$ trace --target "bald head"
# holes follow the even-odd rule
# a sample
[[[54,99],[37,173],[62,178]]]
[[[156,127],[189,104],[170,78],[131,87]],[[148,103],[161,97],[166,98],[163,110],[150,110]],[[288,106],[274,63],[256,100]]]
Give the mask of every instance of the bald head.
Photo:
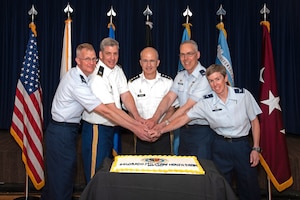
[[[145,54],[154,54],[154,55],[157,61],[159,59],[159,55],[157,50],[155,48],[151,47],[147,47],[143,49],[140,53],[140,58],[142,59]]]
[[[160,62],[158,52],[155,48],[151,47],[145,47],[140,53],[140,64],[142,68],[145,78],[150,80],[155,78],[156,76],[156,72]]]

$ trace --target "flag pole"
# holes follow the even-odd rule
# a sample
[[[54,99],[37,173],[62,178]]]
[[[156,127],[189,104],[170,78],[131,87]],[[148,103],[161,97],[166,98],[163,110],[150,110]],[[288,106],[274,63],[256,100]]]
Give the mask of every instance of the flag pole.
[[[153,14],[148,4],[145,10],[144,9],[143,15],[146,16],[146,22],[145,20],[146,30],[146,44],[147,48],[149,46],[153,46],[151,31],[153,28],[153,22],[150,21],[150,16],[154,15]]]
[[[261,8],[260,12],[263,16],[263,20],[266,21],[267,19],[267,14],[271,13],[270,12],[270,10],[266,7],[266,3],[264,3],[264,5],[262,9]],[[271,183],[269,175],[267,173],[267,189],[268,187],[267,191],[268,189],[267,195],[268,193],[268,200],[271,200],[272,198],[271,187]]]
[[[260,155],[260,162],[265,171],[270,181],[277,191],[281,192],[289,187],[293,184],[293,178],[291,172],[285,133],[286,133],[282,118],[282,110],[280,104],[280,96],[277,87],[275,67],[270,32],[270,23],[267,19],[267,14],[271,12],[264,3],[264,7],[260,11],[264,19],[259,23],[262,27],[262,60],[259,80],[261,85],[260,90],[260,105],[262,112],[259,116],[261,133],[260,145],[263,150]]]
[[[25,194],[26,200],[28,199],[28,187],[29,189],[28,184],[28,175],[26,172],[26,176],[25,189]]]
[[[63,44],[61,61],[60,78],[61,79],[67,72],[72,66],[72,60],[71,62],[72,57],[71,30],[71,26],[72,20],[70,15],[73,13],[73,10],[69,3],[69,1],[67,5],[64,9],[64,13],[68,14],[67,15],[67,19],[65,20],[65,24],[63,40]]]
[[[113,157],[114,157],[121,153],[122,148],[121,145],[121,141],[120,126],[115,126],[114,130],[113,141],[113,146],[112,153]],[[109,10],[106,15],[110,18],[107,28],[109,29],[108,36],[110,38],[115,39],[115,30],[116,28],[113,22],[113,17],[115,17],[117,15],[113,8],[113,6],[111,6],[110,10]]]
[[[216,13],[217,17],[218,15],[220,19],[220,21],[216,26],[216,27],[219,31],[218,43],[217,48],[217,54],[215,63],[223,65],[226,69],[227,76],[228,78],[228,82],[227,82],[230,86],[234,86],[234,76],[232,64],[229,47],[227,41],[227,31],[226,33],[224,22],[223,24],[223,19],[226,14],[226,12],[222,5],[222,3]]]
[[[25,168],[25,192],[24,190],[25,196],[21,197],[15,198],[15,200],[38,200],[41,198],[34,196],[29,196],[29,175],[28,175],[26,167]],[[29,14],[31,17],[31,22],[29,26],[31,29],[32,31],[32,27],[35,27],[34,22],[34,15],[37,15],[37,11],[34,6],[33,4],[31,8],[28,12],[28,16]],[[20,144],[17,139],[19,139],[13,128],[11,128],[11,133],[16,140],[17,142],[20,146],[23,146],[23,144],[21,145]],[[22,157],[24,156],[23,151],[22,156]],[[25,147],[22,147],[22,151],[23,149]]]
[[[26,172],[25,179],[25,196],[23,197],[18,197],[13,200],[28,200],[28,175]]]
[[[41,198],[33,196],[29,196],[29,180],[28,176],[29,177],[27,172],[26,171],[25,180],[25,196],[23,197],[18,197],[13,200],[38,200]]]
[[[181,41],[181,43],[187,40],[190,40],[191,38],[191,29],[189,28],[193,25],[189,22],[189,19],[192,15],[192,13],[190,9],[189,10],[189,6],[187,6],[187,7],[183,13],[182,12],[183,17],[187,18],[186,19],[186,22],[181,25],[184,27],[182,38]],[[181,63],[180,58],[178,61],[178,70],[176,71],[179,71],[183,69],[184,68]],[[177,138],[179,139],[178,136]],[[179,146],[179,143],[178,144]]]
[[[191,39],[191,28],[192,24],[189,21],[193,14],[189,8],[188,4],[187,7],[182,14],[186,19],[184,23],[182,25],[184,28],[181,40],[180,44],[181,43],[185,41]],[[178,151],[180,143],[180,130],[178,129],[174,129],[176,130],[171,131],[171,135],[172,153],[174,155],[178,155]],[[179,58],[178,59],[178,68],[177,70],[178,72],[184,69],[184,68]]]
[[[267,174],[267,178],[268,190],[268,200],[271,200],[272,198],[271,189],[271,185],[270,178]]]

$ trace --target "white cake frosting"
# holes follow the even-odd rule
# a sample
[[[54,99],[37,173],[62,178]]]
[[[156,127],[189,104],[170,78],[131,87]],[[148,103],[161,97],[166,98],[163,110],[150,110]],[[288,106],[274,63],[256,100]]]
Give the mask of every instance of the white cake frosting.
[[[120,155],[116,156],[111,168],[111,172],[137,173],[158,173],[179,174],[206,174],[195,156],[180,156],[148,155]]]

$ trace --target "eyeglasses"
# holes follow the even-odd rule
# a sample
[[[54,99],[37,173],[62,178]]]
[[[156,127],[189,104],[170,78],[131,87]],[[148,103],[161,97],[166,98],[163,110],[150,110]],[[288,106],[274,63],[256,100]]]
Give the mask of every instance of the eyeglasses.
[[[86,62],[93,62],[93,63],[98,61],[98,59],[96,58],[78,58]]]
[[[154,64],[158,61],[156,60],[142,60],[140,61],[144,64],[151,63],[149,64]]]
[[[186,53],[181,53],[180,52],[179,57],[184,58],[185,56],[190,58],[191,57],[197,53],[198,52],[190,52]]]

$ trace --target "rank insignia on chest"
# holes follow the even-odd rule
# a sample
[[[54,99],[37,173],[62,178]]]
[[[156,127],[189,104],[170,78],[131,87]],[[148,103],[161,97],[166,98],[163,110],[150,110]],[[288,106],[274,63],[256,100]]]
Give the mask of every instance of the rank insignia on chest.
[[[183,85],[183,83],[181,79],[178,83],[178,85]]]
[[[138,94],[137,97],[145,97],[147,95],[143,94]]]
[[[206,94],[208,95],[204,95],[203,98],[206,99],[214,97],[213,96],[213,94]]]
[[[221,108],[216,108],[212,110],[212,112],[221,111],[223,109]]]

